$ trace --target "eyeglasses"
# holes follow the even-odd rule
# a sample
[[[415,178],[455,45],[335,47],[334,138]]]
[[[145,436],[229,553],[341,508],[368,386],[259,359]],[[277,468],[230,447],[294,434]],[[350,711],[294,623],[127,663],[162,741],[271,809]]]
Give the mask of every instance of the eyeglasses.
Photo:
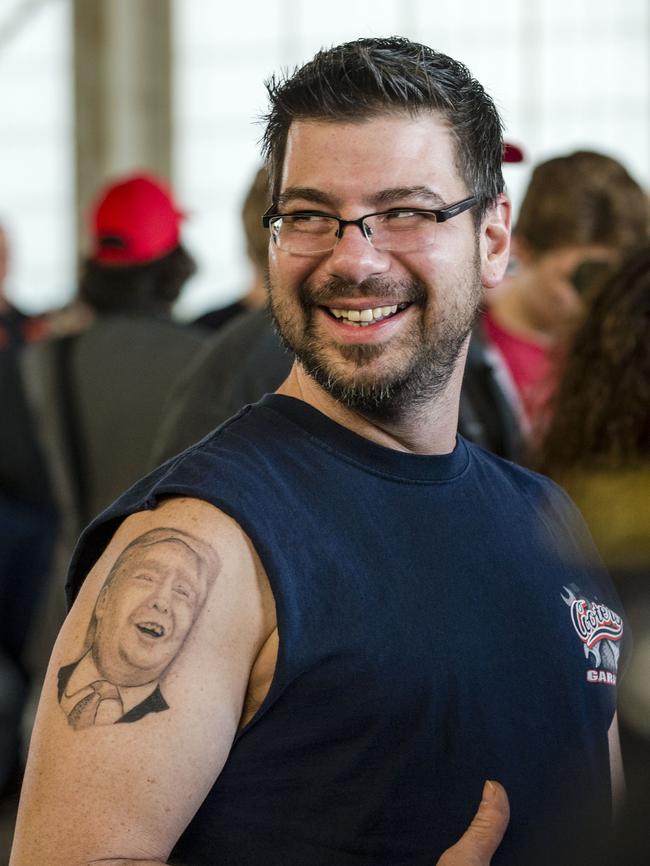
[[[278,248],[293,255],[306,256],[323,254],[333,250],[347,226],[357,226],[370,244],[379,251],[414,252],[434,244],[437,224],[448,220],[474,207],[478,201],[474,195],[440,209],[400,208],[364,215],[355,220],[344,220],[336,216],[310,211],[282,214],[275,213],[273,206],[262,216],[263,227],[270,229],[272,240]]]

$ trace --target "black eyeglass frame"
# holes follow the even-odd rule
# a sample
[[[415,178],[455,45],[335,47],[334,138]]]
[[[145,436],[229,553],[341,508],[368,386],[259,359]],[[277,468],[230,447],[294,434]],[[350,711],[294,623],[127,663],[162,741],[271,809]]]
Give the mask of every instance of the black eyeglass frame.
[[[473,195],[439,209],[432,209],[412,207],[397,208],[366,214],[354,220],[344,220],[334,215],[316,211],[300,211],[290,214],[282,214],[275,211],[275,204],[271,206],[262,216],[262,227],[269,229],[273,220],[285,217],[325,217],[337,221],[338,227],[334,237],[340,239],[345,228],[350,225],[358,226],[365,238],[370,242],[370,238],[364,227],[365,220],[374,216],[382,216],[400,212],[432,214],[438,222],[444,222],[470,209],[478,204],[478,198]]]

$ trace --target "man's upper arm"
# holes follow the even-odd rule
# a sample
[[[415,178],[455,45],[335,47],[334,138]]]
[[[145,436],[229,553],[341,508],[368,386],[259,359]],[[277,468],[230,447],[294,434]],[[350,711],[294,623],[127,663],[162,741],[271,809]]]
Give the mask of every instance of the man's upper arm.
[[[12,866],[46,862],[53,866],[113,858],[165,860],[222,769],[238,727],[251,668],[258,652],[275,625],[273,602],[261,565],[244,533],[232,520],[208,504],[195,500],[170,499],[155,510],[127,518],[85,581],[54,647],[35,724],[16,830]]]

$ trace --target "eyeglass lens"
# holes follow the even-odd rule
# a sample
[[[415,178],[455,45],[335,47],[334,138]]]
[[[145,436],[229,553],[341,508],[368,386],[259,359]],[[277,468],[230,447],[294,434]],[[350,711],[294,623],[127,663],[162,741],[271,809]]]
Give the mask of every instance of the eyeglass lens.
[[[411,211],[398,211],[366,217],[363,222],[365,228],[364,235],[377,250],[412,251],[431,245],[434,239],[437,221],[434,214]],[[334,217],[315,215],[280,216],[273,224],[274,240],[280,249],[299,254],[326,252],[333,249],[343,232],[357,230],[355,225],[344,225],[339,232],[339,221]]]

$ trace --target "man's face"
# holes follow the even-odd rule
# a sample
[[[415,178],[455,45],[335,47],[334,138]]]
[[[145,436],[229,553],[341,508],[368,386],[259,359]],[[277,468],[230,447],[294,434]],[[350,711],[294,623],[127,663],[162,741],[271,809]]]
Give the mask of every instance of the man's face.
[[[93,656],[101,675],[115,685],[132,686],[156,681],[178,654],[203,602],[206,586],[198,557],[183,542],[163,541],[128,552],[109,585],[103,589],[96,608],[97,628],[93,648]]]
[[[352,408],[376,417],[396,417],[440,391],[448,381],[474,319],[481,296],[480,244],[470,211],[437,225],[434,245],[408,254],[375,250],[355,226],[348,226],[331,253],[297,257],[270,244],[270,297],[272,311],[281,335],[313,378],[331,394]],[[430,112],[414,118],[404,114],[389,114],[356,123],[297,121],[290,127],[280,186],[279,213],[317,211],[350,220],[371,212],[413,207],[436,209],[471,195],[455,166],[455,143],[442,117]],[[364,311],[397,306],[398,310],[365,326],[335,315],[332,311]]]

